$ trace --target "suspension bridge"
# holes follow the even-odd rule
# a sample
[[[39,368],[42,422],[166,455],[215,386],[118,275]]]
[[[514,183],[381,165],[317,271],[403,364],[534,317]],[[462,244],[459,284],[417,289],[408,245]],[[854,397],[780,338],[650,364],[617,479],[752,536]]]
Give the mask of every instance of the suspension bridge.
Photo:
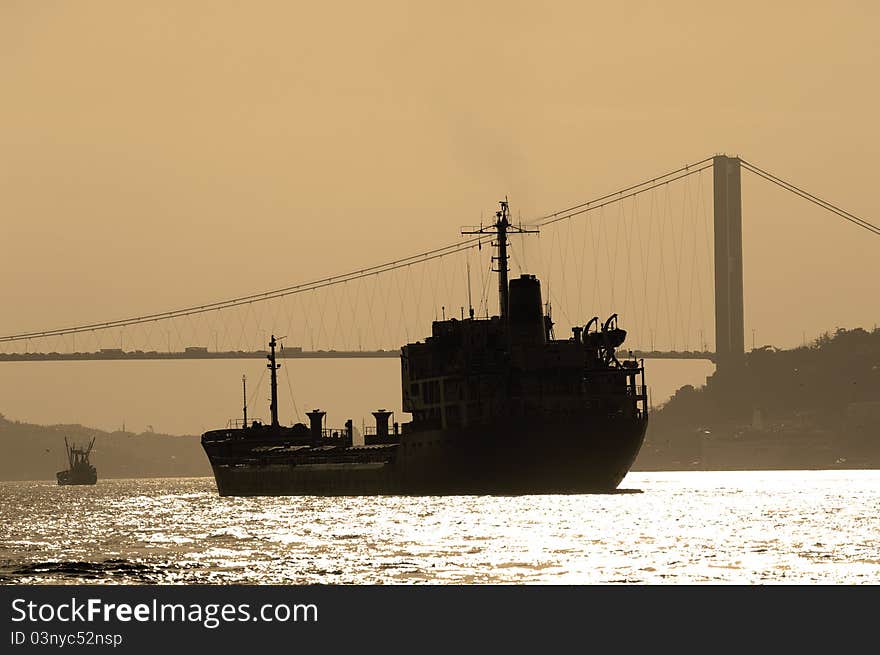
[[[825,210],[874,236],[880,235],[879,227],[742,158],[717,154],[591,200],[521,223],[525,232],[539,232],[538,237],[518,237],[510,259],[513,272],[537,273],[545,286],[546,307],[557,325],[581,326],[594,315],[619,314],[629,332],[628,345],[634,357],[713,360],[718,370],[734,369],[744,363],[744,329],[742,175],[743,170]],[[281,358],[337,358],[398,357],[401,344],[425,338],[432,319],[498,314],[490,288],[494,264],[490,238],[471,231],[466,238],[425,252],[325,278],[205,304],[123,318],[0,336],[0,362],[6,361],[237,359],[265,357],[268,333],[287,334]]]

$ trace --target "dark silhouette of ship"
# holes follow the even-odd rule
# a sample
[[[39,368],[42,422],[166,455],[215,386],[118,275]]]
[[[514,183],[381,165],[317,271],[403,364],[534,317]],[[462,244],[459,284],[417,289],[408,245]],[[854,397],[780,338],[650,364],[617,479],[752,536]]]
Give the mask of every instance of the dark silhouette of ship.
[[[97,481],[97,475],[96,468],[89,462],[89,456],[95,441],[94,436],[86,447],[77,447],[73,444],[69,444],[65,436],[65,445],[68,461],[69,468],[56,474],[57,480],[59,485],[94,485]]]
[[[248,423],[246,402],[243,420],[231,422],[227,428],[203,433],[202,444],[211,463],[220,495],[509,494],[601,492],[615,490],[629,470],[643,442],[648,421],[643,362],[618,359],[616,353],[627,333],[617,326],[617,314],[600,323],[596,316],[565,339],[554,339],[552,321],[542,302],[540,281],[528,274],[508,282],[507,233],[530,231],[510,224],[508,202],[503,201],[492,225],[466,234],[492,234],[497,250],[500,315],[479,320],[470,309],[468,318],[433,321],[431,337],[401,347],[402,404],[413,420],[389,429],[390,411],[374,411],[375,428],[365,430],[363,445],[354,445],[352,420],[336,430],[323,427],[325,412],[317,409],[308,413],[310,425],[283,426],[278,423],[275,336],[269,341],[268,367],[271,373],[271,424]]]

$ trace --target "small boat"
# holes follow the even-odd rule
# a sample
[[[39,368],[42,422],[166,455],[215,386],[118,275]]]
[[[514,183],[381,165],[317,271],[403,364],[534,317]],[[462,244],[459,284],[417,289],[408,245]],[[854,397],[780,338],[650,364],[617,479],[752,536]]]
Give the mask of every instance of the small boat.
[[[60,471],[56,474],[57,480],[59,485],[94,485],[97,481],[97,474],[96,469],[89,461],[89,455],[93,447],[95,440],[94,436],[86,447],[78,447],[74,444],[69,444],[65,436],[65,444],[69,466],[68,470]]]

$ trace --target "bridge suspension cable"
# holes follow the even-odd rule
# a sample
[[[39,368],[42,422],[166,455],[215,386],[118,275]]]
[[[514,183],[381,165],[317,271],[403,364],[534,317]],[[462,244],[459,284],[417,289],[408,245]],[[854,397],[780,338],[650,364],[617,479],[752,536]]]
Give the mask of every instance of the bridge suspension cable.
[[[477,247],[487,237],[477,236],[400,259],[339,275],[221,301],[139,316],[54,329],[0,336],[0,343],[58,336],[63,336],[98,330],[110,329],[234,308],[254,302],[274,299],[353,281],[436,259]],[[701,171],[710,166],[711,157],[654,178],[538,219],[533,225],[543,226],[617,202]]]
[[[53,329],[0,336],[0,343],[58,336],[72,335],[84,332],[116,328],[234,308],[256,302],[278,298],[346,283],[437,259],[477,247],[486,237],[477,236],[400,259],[334,276],[272,290],[190,307],[115,320],[91,323]],[[713,157],[708,157],[701,160],[617,191],[594,199],[538,218],[527,224],[539,227],[546,226],[628,199],[690,176],[712,167]],[[755,174],[817,205],[874,234],[880,235],[879,227],[772,174],[740,158],[742,165]]]
[[[476,247],[483,238],[473,238],[401,259],[339,275],[269,291],[211,303],[135,317],[48,330],[17,334],[0,337],[0,342],[5,342],[54,336],[61,336],[96,330],[107,329],[181,317],[232,308],[259,301],[268,300],[357,280],[366,277],[429,261],[471,248]]]
[[[751,172],[775,184],[780,187],[805,199],[815,204],[876,235],[880,235],[880,227],[877,226],[859,217],[792,184],[768,172],[745,160],[740,159],[741,165]]]
[[[712,156],[699,161],[689,164],[670,172],[650,179],[643,182],[577,205],[540,217],[530,224],[541,226],[547,225],[626,199],[694,174],[711,167]]]

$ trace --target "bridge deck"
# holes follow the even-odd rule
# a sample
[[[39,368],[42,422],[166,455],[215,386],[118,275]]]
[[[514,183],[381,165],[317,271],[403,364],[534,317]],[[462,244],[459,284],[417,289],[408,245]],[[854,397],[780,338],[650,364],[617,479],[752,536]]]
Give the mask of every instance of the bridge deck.
[[[114,351],[111,352],[57,353],[0,353],[0,362],[75,361],[185,360],[202,359],[261,359],[266,357],[268,353],[264,351],[178,352],[136,351]],[[277,358],[290,359],[311,359],[334,358],[348,359],[367,358],[396,358],[400,356],[400,350],[350,351],[307,351],[289,349],[277,352]],[[634,358],[657,359],[697,359],[715,361],[715,352],[680,351],[631,351]]]

